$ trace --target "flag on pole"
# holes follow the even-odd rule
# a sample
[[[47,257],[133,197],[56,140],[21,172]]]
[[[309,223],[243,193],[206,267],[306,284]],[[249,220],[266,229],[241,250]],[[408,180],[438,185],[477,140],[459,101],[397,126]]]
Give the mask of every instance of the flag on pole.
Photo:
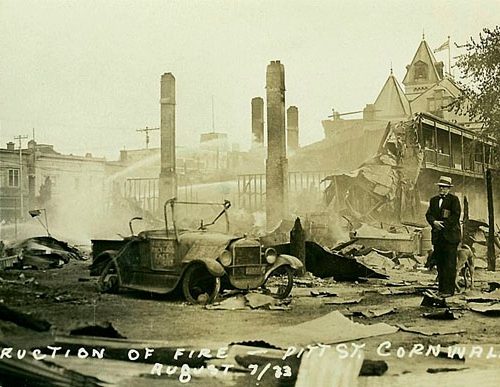
[[[449,48],[449,39],[446,41],[432,52],[436,53],[442,51]]]

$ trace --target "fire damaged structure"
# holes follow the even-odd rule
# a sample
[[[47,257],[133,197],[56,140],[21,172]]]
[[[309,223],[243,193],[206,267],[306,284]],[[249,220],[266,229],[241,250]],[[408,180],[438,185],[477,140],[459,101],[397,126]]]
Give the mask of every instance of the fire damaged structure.
[[[455,185],[454,191],[462,198],[467,195],[470,211],[474,218],[486,218],[484,177],[486,171],[494,166],[496,139],[480,136],[481,123],[466,114],[460,114],[453,108],[453,104],[462,92],[452,75],[446,72],[443,63],[436,60],[432,51],[423,37],[409,65],[401,85],[391,70],[375,101],[366,105],[363,110],[347,113],[333,112],[329,119],[323,121],[324,140],[297,149],[288,157],[288,186],[293,180],[291,176],[300,174],[306,185],[300,188],[301,194],[289,198],[289,209],[300,208],[293,214],[307,217],[310,211],[325,211],[347,216],[350,220],[377,221],[393,224],[402,223],[425,226],[423,215],[427,199],[434,194],[434,183],[443,173],[452,177]],[[239,175],[239,202],[253,211],[269,199],[258,175]],[[323,193],[323,205],[315,208],[309,204],[320,200],[316,195],[317,191]],[[362,114],[360,118],[343,119],[345,115]],[[308,176],[321,176],[320,181],[311,180]],[[493,205],[498,210],[500,202]],[[303,204],[310,208],[304,210]]]
[[[434,190],[433,182],[437,181],[439,175],[445,173],[453,177],[456,192],[467,195],[472,203],[481,201],[485,194],[482,188],[482,180],[486,169],[492,167],[494,143],[492,139],[488,140],[480,139],[473,131],[440,119],[427,113],[418,113],[411,120],[394,124],[389,123],[380,143],[377,154],[353,171],[335,173],[325,178],[330,182],[325,192],[326,203],[341,213],[348,214],[358,219],[386,221],[392,223],[396,220],[402,223],[414,223],[423,218],[427,198],[431,196]],[[482,207],[471,205],[472,211],[478,215],[485,211]]]

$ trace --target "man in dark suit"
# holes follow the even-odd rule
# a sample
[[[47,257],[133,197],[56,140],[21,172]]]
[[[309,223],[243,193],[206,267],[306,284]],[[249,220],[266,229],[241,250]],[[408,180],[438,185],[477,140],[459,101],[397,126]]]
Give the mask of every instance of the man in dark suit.
[[[450,296],[454,294],[455,286],[457,251],[458,245],[461,240],[460,221],[461,209],[460,202],[458,197],[450,193],[450,188],[453,187],[451,178],[446,176],[441,176],[437,184],[439,188],[439,195],[432,197],[429,203],[429,207],[426,213],[427,222],[431,225],[432,229],[433,258],[437,261],[439,292],[445,296]]]

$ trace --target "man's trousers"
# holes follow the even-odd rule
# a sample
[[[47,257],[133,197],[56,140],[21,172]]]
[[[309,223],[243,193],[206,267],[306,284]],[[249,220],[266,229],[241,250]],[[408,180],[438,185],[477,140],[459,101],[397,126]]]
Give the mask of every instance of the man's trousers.
[[[433,258],[434,258],[437,264],[438,275],[439,291],[440,293],[454,294],[455,291],[456,277],[457,253],[458,243],[450,243],[441,238],[434,246]]]

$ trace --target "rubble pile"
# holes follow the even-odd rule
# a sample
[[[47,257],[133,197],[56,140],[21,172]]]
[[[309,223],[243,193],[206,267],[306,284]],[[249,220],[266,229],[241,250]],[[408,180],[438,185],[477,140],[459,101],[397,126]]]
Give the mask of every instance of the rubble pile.
[[[12,267],[16,269],[36,269],[41,270],[53,268],[58,268],[67,263],[72,259],[81,260],[85,260],[86,256],[76,248],[63,241],[58,240],[50,236],[38,236],[14,242],[8,245],[2,245],[0,252],[0,268]]]

